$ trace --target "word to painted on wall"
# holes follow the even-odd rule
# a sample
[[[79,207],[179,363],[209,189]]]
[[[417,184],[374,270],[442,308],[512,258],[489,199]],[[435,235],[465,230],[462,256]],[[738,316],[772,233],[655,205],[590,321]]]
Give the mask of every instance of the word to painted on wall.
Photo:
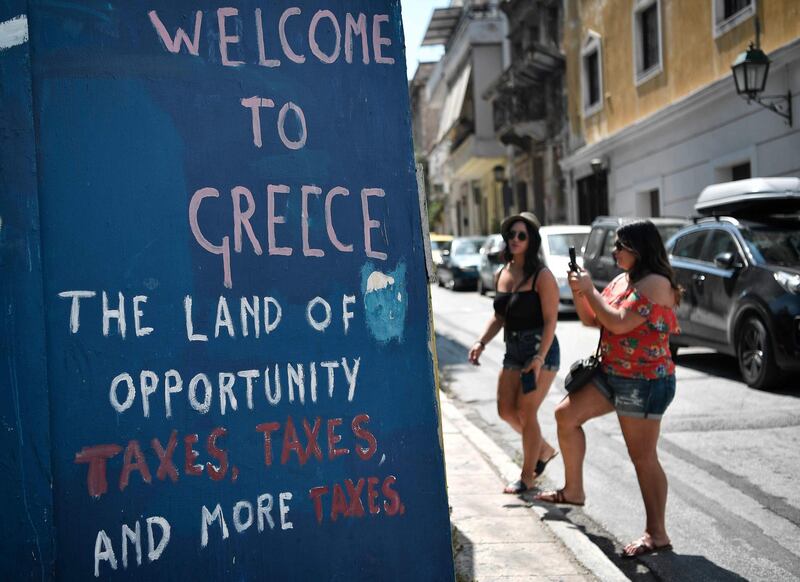
[[[196,433],[168,427],[134,438],[88,444],[74,453],[74,463],[85,468],[85,492],[94,499],[127,494],[138,487],[179,488],[198,481],[234,484],[248,472],[271,472],[348,461],[367,462],[380,453],[371,415],[357,409],[351,415],[315,415],[310,407],[324,400],[357,404],[359,374],[369,364],[339,345],[336,352],[316,361],[264,361],[221,371],[178,369],[124,369],[106,379],[106,401],[111,414],[163,421],[220,414],[220,424]],[[194,241],[206,252],[220,257],[223,287],[233,288],[232,253],[317,259],[338,253],[364,252],[361,289],[334,297],[309,297],[304,308],[305,323],[318,334],[338,325],[346,335],[353,321],[362,316],[371,335],[381,343],[401,336],[405,315],[405,266],[402,262],[393,273],[382,273],[373,261],[387,261],[388,236],[379,211],[386,211],[386,190],[371,183],[354,192],[340,184],[316,185],[299,178],[295,184],[225,185],[197,184],[188,200],[188,224]],[[186,29],[153,9],[146,14],[154,39],[168,53],[197,56],[217,50],[219,66],[279,68],[314,61],[325,64],[386,66],[395,64],[384,28],[390,24],[388,14],[336,14],[328,9],[306,14],[298,7],[286,7],[275,22],[266,22],[260,8],[246,15],[231,6],[211,11],[195,10]],[[301,492],[286,490],[254,494],[227,507],[220,503],[203,504],[197,509],[198,541],[201,547],[249,532],[294,530],[291,508],[307,503],[318,525],[343,519],[395,517],[405,512],[394,474],[363,474],[328,482],[314,469],[315,480]],[[287,324],[286,308],[276,296],[220,297],[211,305],[202,305],[189,294],[172,301],[186,342],[265,341]],[[158,322],[147,312],[160,298],[141,294],[130,296],[111,290],[68,289],[60,292],[70,334],[93,334],[132,341],[159,333]],[[175,525],[164,515],[152,515],[120,526],[119,531],[98,530],[93,550],[94,577],[158,560],[167,553]],[[276,145],[292,151],[305,149],[315,126],[299,101],[278,102],[269,95],[239,95],[243,139],[254,148],[265,148],[265,132],[274,132]],[[244,17],[255,21],[257,51],[249,56],[240,36]],[[231,438],[242,431],[260,443],[248,453],[230,448],[229,443],[251,441]],[[249,426],[239,422],[223,425],[224,419],[246,414],[260,417]],[[308,37],[307,55],[291,43],[300,29]],[[278,35],[280,51],[267,54],[267,36]],[[344,219],[341,214],[361,216],[360,225]],[[202,47],[203,39],[214,39],[216,46]],[[256,212],[267,215],[265,223],[254,219]]]

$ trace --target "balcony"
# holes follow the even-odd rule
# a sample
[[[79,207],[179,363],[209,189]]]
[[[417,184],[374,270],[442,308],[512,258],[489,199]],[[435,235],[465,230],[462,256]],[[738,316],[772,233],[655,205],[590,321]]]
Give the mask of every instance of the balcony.
[[[505,133],[516,125],[543,120],[547,114],[547,109],[544,92],[535,90],[535,88],[520,88],[515,90],[505,91],[498,94],[493,101],[493,116],[495,132],[499,135]]]

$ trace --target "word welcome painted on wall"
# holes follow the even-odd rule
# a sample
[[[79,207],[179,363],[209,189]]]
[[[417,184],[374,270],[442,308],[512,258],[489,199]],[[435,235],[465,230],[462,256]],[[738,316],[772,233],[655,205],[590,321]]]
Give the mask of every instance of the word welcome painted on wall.
[[[114,495],[127,496],[138,487],[181,489],[198,482],[236,483],[246,470],[268,474],[306,466],[366,463],[376,457],[383,464],[374,418],[360,407],[348,415],[316,415],[308,408],[323,401],[358,405],[359,376],[371,363],[340,344],[324,359],[264,360],[215,370],[212,363],[195,369],[127,367],[104,379],[107,413],[172,423],[178,409],[191,419],[219,415],[221,424],[196,432],[163,425],[135,438],[86,444],[74,453],[74,464],[85,468],[84,490],[96,501]],[[189,232],[200,249],[220,258],[220,280],[227,289],[234,288],[233,258],[239,253],[250,253],[277,261],[306,260],[310,262],[345,253],[364,253],[360,288],[333,297],[307,296],[299,319],[291,322],[285,305],[275,296],[219,297],[210,305],[192,296],[158,297],[146,292],[127,297],[116,290],[66,289],[59,292],[68,333],[136,342],[159,334],[159,322],[148,316],[148,308],[161,301],[179,307],[173,310],[186,343],[214,345],[232,341],[264,341],[285,326],[307,325],[314,334],[339,326],[344,336],[360,317],[378,344],[402,337],[406,311],[405,264],[387,274],[376,267],[389,259],[389,243],[385,219],[386,189],[370,183],[353,192],[342,184],[313,185],[300,177],[294,184],[198,184],[191,187],[187,211]],[[393,66],[392,43],[384,28],[391,24],[388,14],[342,13],[322,9],[308,15],[298,7],[286,7],[274,22],[267,21],[259,8],[246,15],[233,6],[210,11],[192,10],[189,22],[174,22],[155,9],[141,14],[153,32],[152,39],[169,54],[198,57],[217,50],[219,67],[276,69],[315,61],[326,65]],[[294,531],[291,509],[307,503],[317,526],[343,519],[389,518],[405,514],[396,475],[368,473],[327,481],[321,471],[312,471],[313,479],[302,492],[286,490],[256,493],[225,508],[222,503],[204,503],[197,508],[198,544],[205,550],[212,539],[225,540],[235,534]],[[93,573],[96,578],[166,557],[177,524],[167,515],[142,516],[142,520],[120,524],[119,530],[99,529],[93,544]],[[302,97],[279,102],[270,95],[235,95],[243,139],[249,148],[264,149],[265,132],[275,132],[279,146],[292,153],[306,149],[311,129],[322,124],[308,120]],[[241,37],[244,18],[254,21],[257,51],[247,55]],[[238,450],[228,445],[239,432],[259,438],[259,449]],[[279,51],[271,55],[267,50],[269,35],[279,37]],[[308,37],[305,48],[291,44],[299,29]],[[361,224],[339,218],[340,213],[352,214],[355,208]],[[258,420],[248,424],[243,414],[259,414]],[[267,216],[261,226],[254,218],[256,211]],[[209,37],[217,42],[210,48],[201,45]]]
[[[394,57],[384,55],[384,48],[392,46],[391,40],[383,36],[382,25],[390,22],[387,14],[373,14],[369,28],[367,15],[346,13],[338,18],[331,10],[319,10],[308,18],[299,7],[289,7],[282,12],[277,23],[282,59],[266,53],[265,32],[266,28],[261,9],[255,8],[251,16],[255,22],[258,51],[249,61],[231,59],[230,48],[240,44],[240,36],[230,31],[241,29],[240,19],[246,17],[233,7],[223,7],[210,14],[197,10],[191,34],[179,26],[171,30],[154,9],[147,14],[166,51],[177,54],[186,51],[189,55],[200,56],[203,22],[211,15],[217,34],[221,66],[240,67],[249,64],[271,68],[281,67],[284,59],[299,65],[306,63],[307,55],[299,53],[290,43],[286,28],[300,26],[307,30],[310,55],[321,63],[333,64],[343,59],[348,64],[354,64],[354,40],[359,39],[362,65],[370,65],[370,58],[376,65],[394,65]],[[298,250],[305,257],[320,258],[326,255],[326,249],[312,245],[309,230],[309,197],[320,198],[324,190],[315,185],[266,184],[263,189],[267,211],[266,232],[257,233],[251,222],[257,206],[252,190],[242,185],[234,185],[225,193],[230,195],[228,210],[234,242],[233,251],[239,253],[244,251],[245,236],[251,252],[262,256],[265,246],[268,255],[291,256]],[[292,101],[278,104],[268,96],[241,96],[240,103],[250,114],[246,131],[251,131],[253,146],[261,149],[263,125],[271,120],[283,146],[291,151],[305,147],[308,137],[308,126],[302,105]],[[210,241],[205,235],[198,216],[202,205],[222,196],[218,188],[207,186],[198,189],[192,197],[189,206],[189,221],[194,238],[203,249],[222,258],[224,283],[230,289],[233,284],[231,261],[231,238],[228,234],[218,241]],[[334,217],[335,204],[346,204],[335,199],[350,197],[350,190],[338,184],[325,188],[324,211],[325,233],[316,235],[332,252],[345,253],[355,252],[352,242],[342,241],[336,229]],[[377,187],[361,188],[359,197],[363,229],[358,238],[366,257],[385,260],[388,254],[373,248],[372,231],[381,229],[381,222],[371,217],[368,198],[386,196],[384,189]],[[278,239],[278,226],[292,227],[286,223],[286,216],[277,210],[278,200],[284,197],[297,199],[298,189],[302,211],[299,227],[302,234],[302,250],[282,245]],[[323,50],[317,37],[323,29],[333,33],[334,45]],[[291,120],[296,128],[295,135],[286,129]],[[274,121],[267,117],[275,108],[277,112]]]

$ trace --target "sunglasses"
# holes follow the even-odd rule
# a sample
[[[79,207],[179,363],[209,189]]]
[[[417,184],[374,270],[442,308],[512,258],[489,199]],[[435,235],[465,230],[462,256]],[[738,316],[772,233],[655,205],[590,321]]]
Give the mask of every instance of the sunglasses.
[[[620,241],[619,240],[615,241],[614,246],[615,250],[619,251],[623,250],[627,251],[631,253],[635,253],[635,252],[630,246],[626,245]]]
[[[526,241],[528,237],[526,231],[509,231],[505,237],[508,241],[516,239],[522,242]]]

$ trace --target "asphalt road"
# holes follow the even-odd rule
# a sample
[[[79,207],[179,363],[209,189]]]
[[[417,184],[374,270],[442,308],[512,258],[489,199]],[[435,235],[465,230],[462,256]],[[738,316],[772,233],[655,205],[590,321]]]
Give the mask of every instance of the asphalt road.
[[[800,488],[797,484],[800,470],[800,380],[792,377],[780,392],[753,391],[742,382],[734,359],[701,349],[685,349],[678,360],[676,397],[663,420],[659,454],[670,484],[666,523],[676,552],[624,561],[613,557],[623,545],[641,534],[644,526],[644,512],[633,467],[628,458],[615,414],[596,419],[585,425],[588,447],[585,469],[587,506],[569,509],[569,518],[589,535],[633,580],[800,580]],[[466,363],[466,350],[479,336],[491,312],[491,299],[472,292],[454,292],[435,287],[431,289],[439,362],[445,387],[468,417],[516,458],[520,459],[519,437],[497,417],[495,400],[496,380],[504,349],[501,336],[489,344],[478,368]],[[539,414],[544,436],[558,447],[553,409],[564,395],[562,379],[571,361],[590,354],[596,346],[597,331],[582,327],[573,315],[560,318],[557,332],[562,348],[562,368]],[[558,456],[541,481],[542,489],[562,485],[563,469]]]

